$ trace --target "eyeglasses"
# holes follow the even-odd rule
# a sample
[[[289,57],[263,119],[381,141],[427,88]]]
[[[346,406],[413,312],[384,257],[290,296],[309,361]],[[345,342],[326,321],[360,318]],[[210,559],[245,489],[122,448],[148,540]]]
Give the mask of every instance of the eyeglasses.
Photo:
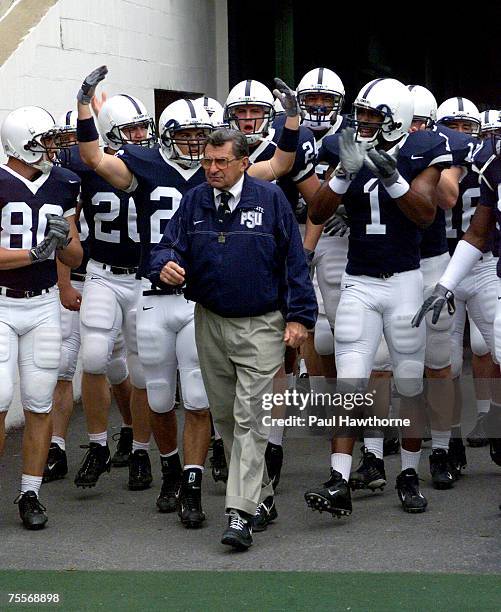
[[[242,157],[237,157],[229,159],[225,158],[208,158],[204,157],[201,161],[201,166],[205,169],[209,169],[212,165],[213,162],[219,170],[227,169],[230,163],[236,160],[242,159]]]

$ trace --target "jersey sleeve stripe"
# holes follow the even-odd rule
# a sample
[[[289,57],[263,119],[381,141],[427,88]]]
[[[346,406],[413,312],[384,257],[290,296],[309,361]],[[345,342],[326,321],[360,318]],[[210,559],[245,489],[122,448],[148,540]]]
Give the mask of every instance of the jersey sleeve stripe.
[[[435,165],[437,165],[443,163],[448,163],[452,164],[453,159],[451,154],[445,154],[436,157],[429,162],[428,167]]]
[[[74,207],[72,208],[67,210],[63,213],[63,217],[67,217],[74,216],[76,213],[76,208]]]

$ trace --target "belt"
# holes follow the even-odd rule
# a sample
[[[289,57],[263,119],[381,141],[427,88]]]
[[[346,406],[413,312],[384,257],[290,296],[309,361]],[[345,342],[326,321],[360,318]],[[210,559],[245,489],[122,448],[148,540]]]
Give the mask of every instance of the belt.
[[[184,295],[184,288],[179,288],[173,287],[171,288],[162,289],[156,288],[151,288],[153,289],[143,291],[142,294],[143,296],[158,295]]]
[[[373,274],[367,273],[365,275],[373,278],[386,279],[387,279],[393,276],[396,273],[390,272],[384,272],[382,273],[377,273]]]
[[[28,291],[11,289],[4,287],[0,287],[0,295],[2,295],[11,298],[30,298],[42,295],[42,294],[46,294],[50,292],[49,288],[38,291]]]
[[[102,269],[109,271],[113,274],[118,275],[123,275],[127,274],[130,275],[135,274],[139,271],[137,267],[129,267],[113,266],[102,263]]]
[[[86,277],[86,274],[84,273],[71,272],[70,275],[70,279],[76,281],[85,281]]]

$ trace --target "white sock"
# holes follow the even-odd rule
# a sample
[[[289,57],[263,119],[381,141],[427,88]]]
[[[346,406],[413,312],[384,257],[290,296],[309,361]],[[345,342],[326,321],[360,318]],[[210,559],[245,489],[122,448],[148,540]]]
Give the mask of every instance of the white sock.
[[[442,431],[431,429],[432,445],[432,449],[441,449],[448,450],[449,446],[449,443],[451,435],[451,430]]]
[[[479,416],[489,412],[490,404],[490,400],[481,400],[477,399],[476,401],[477,407],[477,412]]]
[[[91,442],[97,443],[102,446],[106,446],[107,444],[107,431],[105,431],[100,433],[94,434],[88,434],[90,443]]]
[[[347,481],[349,480],[352,462],[352,456],[348,454],[340,453],[331,453],[331,468],[342,474],[343,479]]]
[[[132,429],[132,424],[128,424],[124,422],[122,422],[121,427],[121,428],[125,428]]]
[[[137,450],[142,450],[149,451],[150,447],[150,441],[146,442],[137,442],[137,441],[133,439],[132,450],[133,453]]]
[[[273,424],[270,429],[270,433],[269,437],[268,442],[279,446],[282,446],[283,443],[284,425]]]
[[[368,452],[372,452],[378,459],[383,459],[383,448],[384,440],[381,436],[376,438],[364,438],[364,444]]]
[[[308,373],[307,371],[306,364],[304,359],[301,359],[299,363],[299,375],[307,374]]]
[[[174,450],[168,453],[164,454],[160,453],[160,457],[167,458],[173,456],[178,453],[178,448],[174,449]]]
[[[27,475],[23,473],[21,481],[21,493],[24,493],[28,491],[34,491],[38,497],[39,492],[42,482],[42,476],[37,476]]]
[[[402,471],[403,471],[412,467],[417,473],[421,454],[421,450],[417,452],[412,452],[405,449],[401,447],[401,455]]]
[[[185,465],[183,469],[185,471],[192,469],[198,469],[202,472],[204,471],[204,467],[200,465],[190,464],[186,465]]]
[[[293,373],[288,373],[290,374],[286,374],[287,388],[291,390],[295,388],[295,377]]]
[[[65,439],[61,437],[53,435],[51,439],[51,444],[57,444],[61,450],[65,451]]]
[[[216,440],[220,440],[221,438],[221,436],[216,427],[214,423],[213,422],[214,435],[214,439]]]

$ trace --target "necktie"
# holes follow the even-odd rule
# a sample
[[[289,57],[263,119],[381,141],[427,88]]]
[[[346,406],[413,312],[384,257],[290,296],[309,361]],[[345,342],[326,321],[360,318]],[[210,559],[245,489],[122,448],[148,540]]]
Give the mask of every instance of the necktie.
[[[223,191],[220,195],[220,203],[217,210],[218,214],[218,219],[220,223],[222,223],[226,214],[230,214],[231,212],[228,203],[232,195],[228,192]]]

